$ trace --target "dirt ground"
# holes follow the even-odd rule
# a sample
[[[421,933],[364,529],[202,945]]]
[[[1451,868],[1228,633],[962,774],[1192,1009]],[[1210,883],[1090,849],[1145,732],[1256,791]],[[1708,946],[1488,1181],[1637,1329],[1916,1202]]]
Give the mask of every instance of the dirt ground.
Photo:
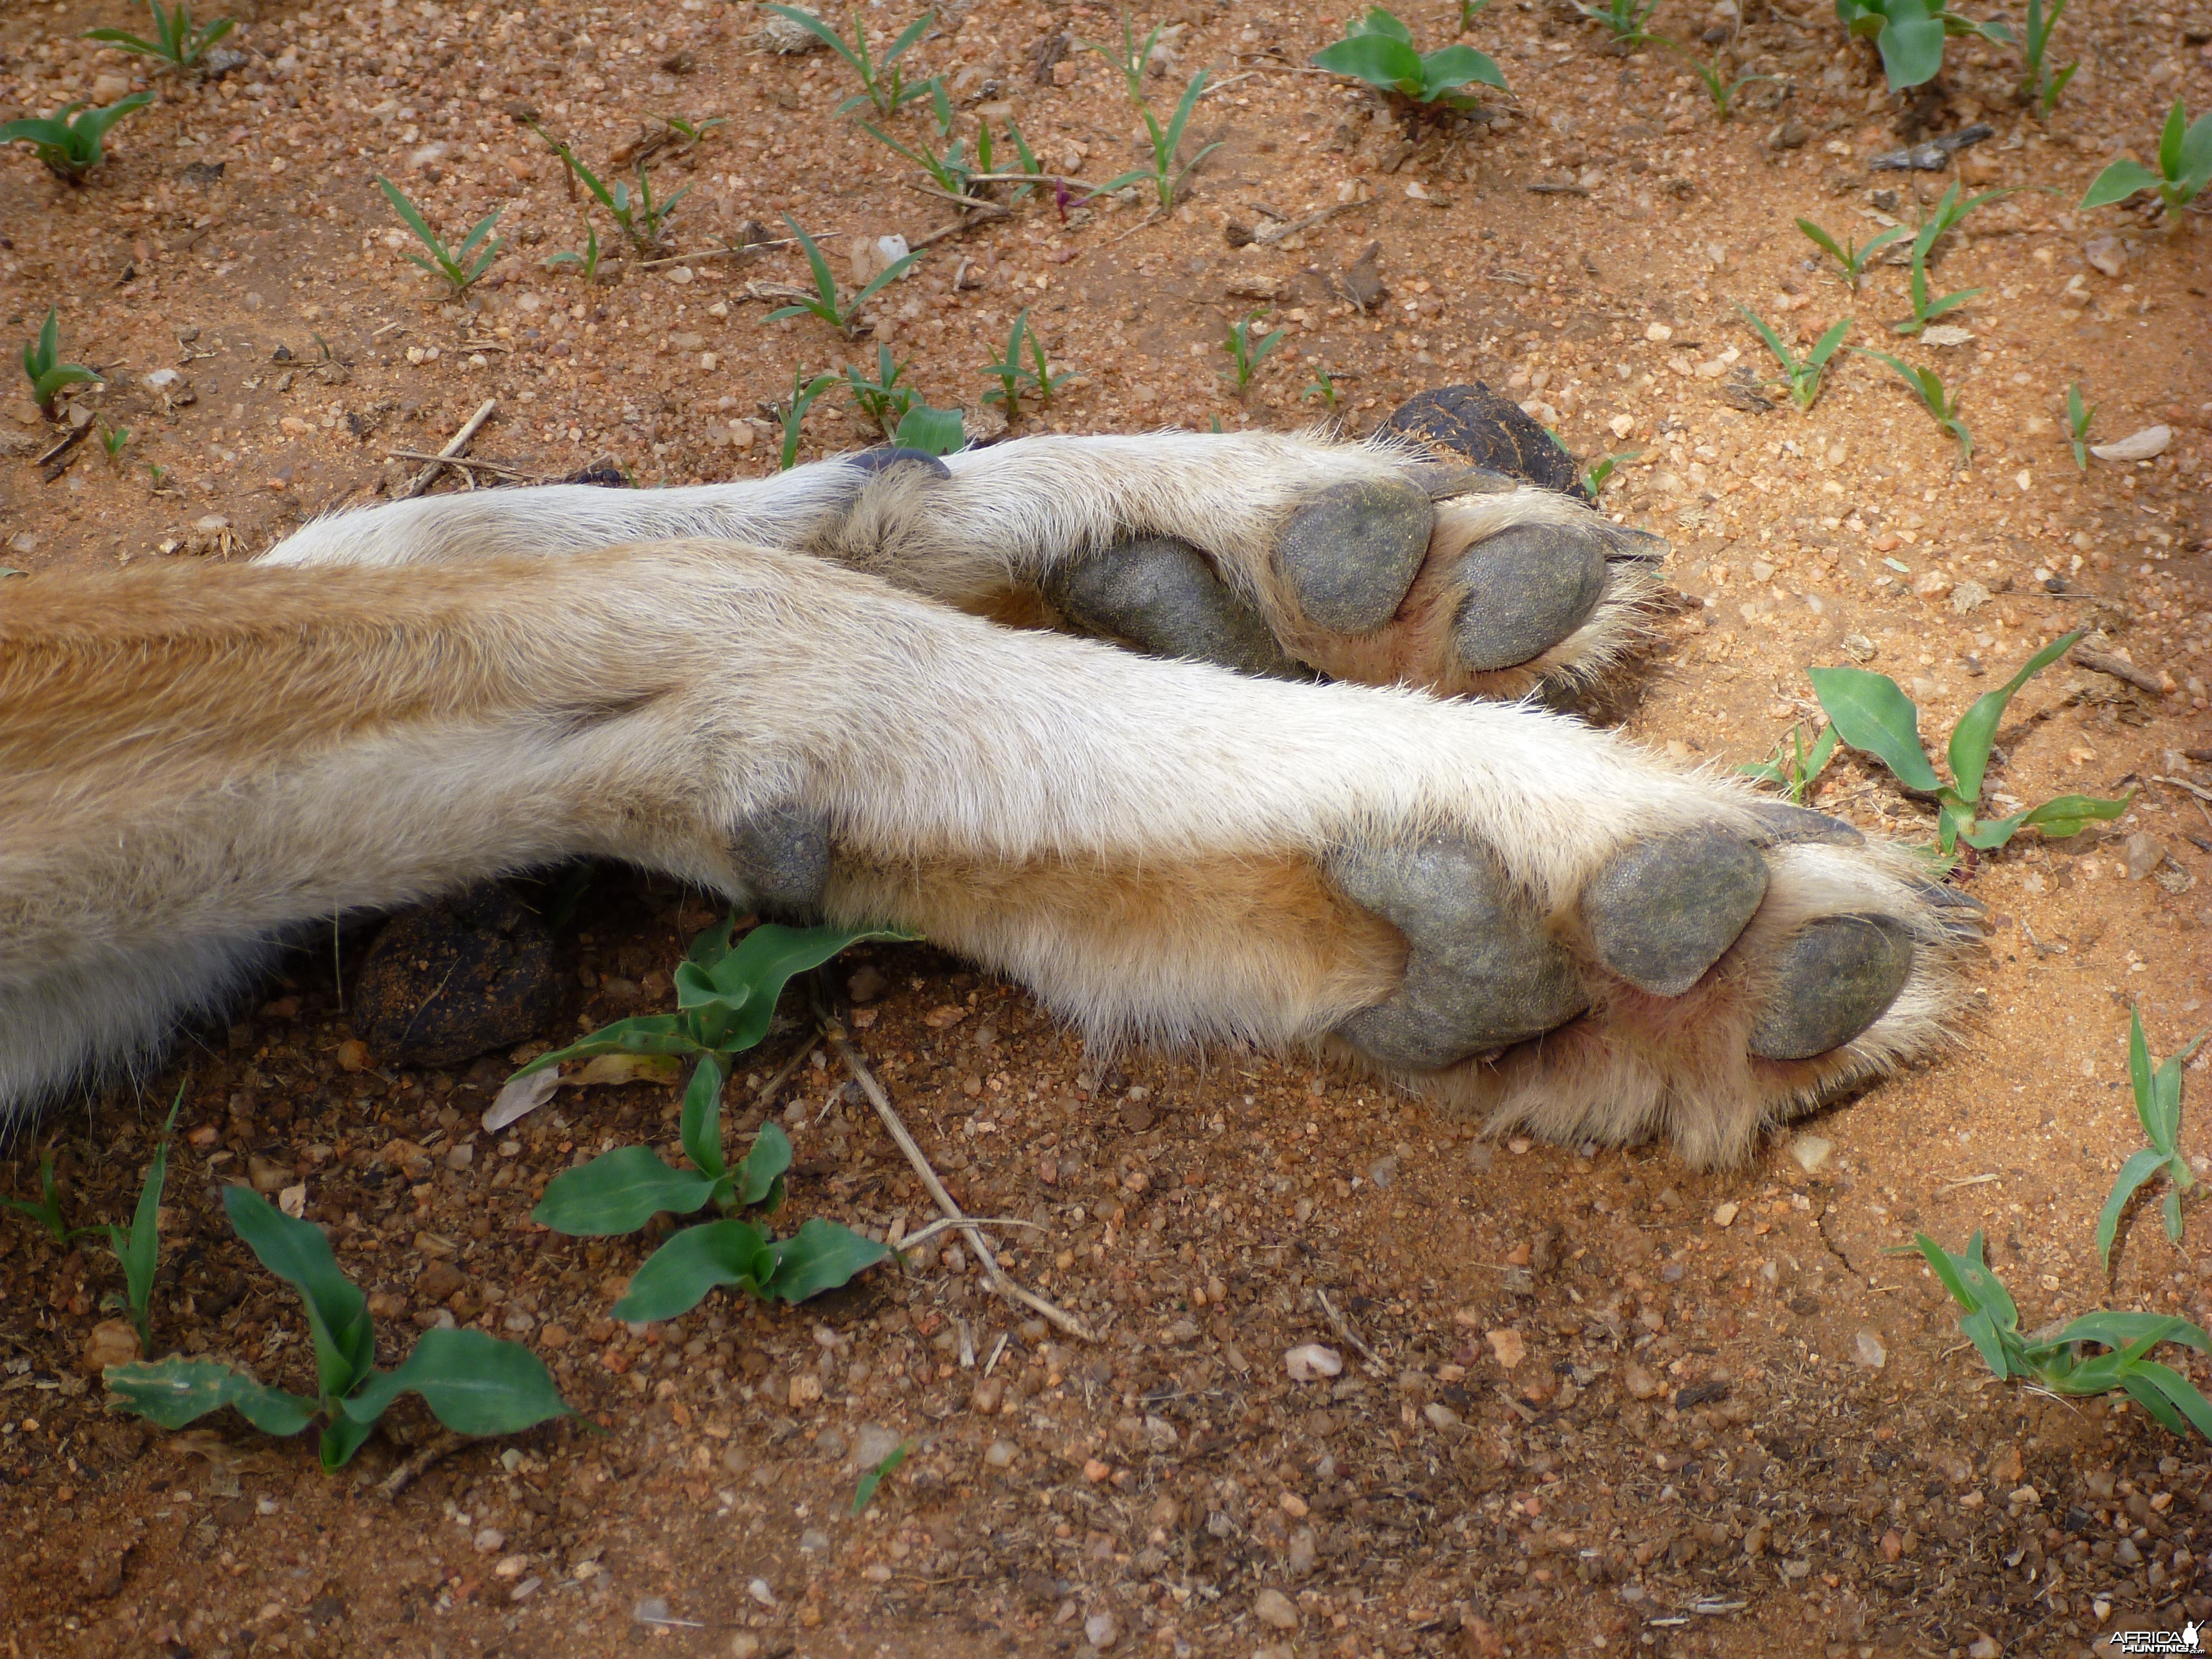
[[[1993,1261],[2035,1323],[2102,1304],[2212,1316],[2204,1222],[2174,1247],[2139,1212],[2107,1287],[2091,1245],[2099,1204],[2122,1158],[2141,1143],[2124,1084],[2128,1006],[2160,1054],[2212,1022],[2212,274],[2203,225],[2069,209],[2123,146],[2143,155],[2174,95],[2212,105],[2212,12],[2198,3],[2069,10],[2059,40],[2083,67],[2045,123],[2013,101],[2016,58],[1954,41],[1943,94],[1908,109],[1821,8],[1741,19],[1666,0],[1660,27],[1715,32],[1753,82],[1720,125],[1681,64],[1540,4],[1498,0],[1468,37],[1504,70],[1486,121],[1408,134],[1365,94],[1304,68],[1339,11],[1208,6],[1139,19],[1168,23],[1162,112],[1200,66],[1220,89],[1199,105],[1187,150],[1218,140],[1173,216],[1047,199],[962,228],[953,207],[835,111],[852,77],[824,53],[778,57],[726,3],[234,6],[243,62],[197,87],[164,82],[82,190],[14,152],[0,161],[0,313],[17,338],[58,305],[66,358],[97,366],[105,390],[76,402],[129,432],[120,460],[59,437],[21,394],[0,410],[0,565],[246,557],[308,516],[404,488],[417,463],[495,399],[471,453],[528,478],[607,460],[643,485],[757,474],[774,466],[793,373],[872,363],[877,341],[939,405],[964,405],[1024,306],[1076,379],[1023,430],[1289,424],[1325,414],[1320,370],[1343,395],[1336,413],[1364,431],[1410,392],[1477,376],[1525,398],[1579,455],[1634,450],[1603,498],[1674,542],[1669,578],[1686,598],[1605,717],[1692,762],[1733,766],[1814,712],[1803,670],[1868,661],[1902,680],[1946,730],[2036,645],[2075,625],[2098,629],[2141,684],[2062,663],[2027,688],[2001,733],[1997,802],[2136,793],[2123,821],[2066,842],[2028,836],[1960,878],[1989,908],[1974,1016],[1942,1063],[1867,1091],[1776,1140],[1751,1168],[1697,1175],[1656,1151],[1533,1146],[1443,1120],[1369,1081],[1279,1060],[1091,1055],[1019,994],[922,946],[873,946],[854,1036],[957,1195],[1000,1227],[1010,1269],[1100,1333],[1070,1340],[994,1297],[957,1247],[793,1311],[717,1296],[696,1314],[638,1330],[607,1310],[651,1241],[561,1239],[526,1220],[562,1167],[638,1137],[674,1141],[674,1093],[652,1084],[565,1092],[505,1136],[478,1115],[514,1062],[578,1027],[665,1007],[697,896],[603,870],[558,939],[563,1008],[538,1042],[447,1072],[364,1054],[342,995],[370,937],[305,956],[228,1028],[197,1034],[137,1095],[50,1121],[73,1220],[126,1218],[170,1097],[185,1086],[154,1329],[160,1349],[230,1355],[282,1384],[309,1374],[297,1307],[228,1236],[219,1184],[302,1182],[373,1297],[390,1364],[419,1328],[477,1323],[533,1345],[580,1418],[436,1462],[395,1498],[377,1488],[409,1445],[379,1437],[335,1477],[305,1444],[258,1437],[234,1417],[174,1437],[106,1413],[79,1364],[120,1276],[104,1254],[0,1216],[0,1621],[7,1656],[2073,1654],[2115,1632],[2212,1616],[2212,1492],[2204,1452],[2136,1411],[1996,1385],[1916,1257],[1917,1227],[1954,1246],[1985,1229]],[[915,58],[1052,169],[1103,180],[1141,158],[1121,79],[1066,37],[1105,38],[1103,6],[990,0],[946,7]],[[883,1231],[929,1206],[842,1072],[817,1051],[761,1092],[809,1038],[795,1006],[738,1082],[792,1130],[800,1161],[785,1220],[818,1214]],[[1938,286],[1983,291],[1954,317],[1972,337],[1948,347],[1897,343],[1904,273],[1884,266],[1854,301],[1791,226],[1796,216],[1865,237],[1955,175],[1872,170],[1906,136],[1994,127],[1957,165],[1970,185],[2020,188],[1976,213],[1941,262]],[[617,260],[595,287],[540,263],[581,244],[558,166],[518,118],[533,112],[596,166],[635,148],[659,113],[727,119],[649,158],[663,193],[686,183],[668,259]],[[950,227],[857,343],[810,319],[765,326],[749,285],[800,280],[787,248],[728,252],[787,212],[828,239],[842,275],[858,241]],[[136,67],[76,37],[143,19],[117,0],[16,1],[0,19],[0,116],[113,100]],[[1938,366],[1974,436],[1972,469],[1887,368],[1855,356],[1807,415],[1759,410],[1738,370],[1771,371],[1739,301],[1806,340],[1847,312],[1857,343]],[[464,307],[400,258],[405,240],[374,183],[400,180],[452,236],[495,206],[509,240]],[[1885,775],[1846,758],[1814,799],[1867,828],[1925,839],[1929,817]],[[2157,422],[2172,429],[2156,459],[2075,470],[2062,404],[2070,381],[2109,441]],[[1235,319],[1261,308],[1285,337],[1245,400],[1217,348]],[[871,441],[841,392],[808,420],[802,456]],[[860,1463],[909,1438],[916,1450],[860,1518],[849,1513]],[[8,1147],[0,1191],[32,1191],[42,1141]],[[1285,1353],[1320,1343],[1340,1375],[1293,1381]],[[1442,45],[1456,9],[1408,15],[1425,46]]]

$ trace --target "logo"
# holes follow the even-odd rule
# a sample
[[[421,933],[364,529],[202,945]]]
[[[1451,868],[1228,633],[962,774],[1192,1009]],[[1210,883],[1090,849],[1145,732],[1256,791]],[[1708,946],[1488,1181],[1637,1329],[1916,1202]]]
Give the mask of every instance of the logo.
[[[2138,1655],[2201,1655],[2207,1651],[2203,1640],[2210,1627],[2201,1627],[2193,1620],[2180,1631],[2116,1631],[2111,1639],[2110,1650],[2115,1654]]]

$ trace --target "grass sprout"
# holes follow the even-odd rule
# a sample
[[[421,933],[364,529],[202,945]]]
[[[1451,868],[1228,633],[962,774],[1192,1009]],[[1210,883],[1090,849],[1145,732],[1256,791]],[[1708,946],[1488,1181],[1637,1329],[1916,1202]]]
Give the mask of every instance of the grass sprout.
[[[2097,412],[2097,405],[2084,405],[2077,381],[2069,385],[2066,404],[2066,411],[2070,446],[2078,470],[2086,472],[2088,456],[2088,440],[2091,425]]]
[[[1820,226],[1807,219],[1796,219],[1796,228],[1820,249],[1837,261],[1852,293],[1858,292],[1865,270],[1877,253],[1909,234],[1904,226],[1893,226],[1885,228],[1862,246],[1853,238],[1846,237],[1841,245]]]
[[[502,210],[498,208],[477,223],[457,248],[449,250],[427,223],[416,204],[387,179],[380,175],[377,181],[398,216],[424,246],[429,256],[404,252],[404,258],[431,275],[443,276],[457,296],[464,293],[484,275],[504,245],[503,238],[488,240]]]
[[[1773,329],[1755,313],[1740,305],[1738,308],[1781,365],[1792,402],[1802,411],[1808,411],[1819,398],[1825,368],[1852,325],[1852,318],[1839,319],[1823,333],[1803,358],[1796,357]]]
[[[88,173],[105,161],[104,137],[116,123],[154,101],[150,91],[130,94],[112,106],[94,109],[81,102],[70,103],[49,118],[27,118],[0,125],[0,144],[25,143],[31,146],[36,157],[54,173],[72,185],[82,184]]]
[[[105,27],[90,31],[82,38],[110,46],[126,53],[152,58],[167,72],[193,72],[202,69],[210,49],[232,32],[235,26],[234,19],[222,18],[195,27],[187,5],[181,0],[171,9],[165,9],[160,0],[149,0],[153,25],[152,39],[143,38],[120,28]]]
[[[2100,1214],[2095,1242],[2100,1261],[2109,1273],[2111,1251],[2124,1213],[2133,1194],[2153,1176],[2164,1173],[2169,1182],[2161,1209],[2168,1241],[2179,1245],[2183,1235],[2182,1200],[2198,1183],[2179,1146],[2183,1067],[2206,1038],[2203,1032],[2154,1069],[2138,1009],[2131,1009],[2129,1043],[2129,1071],[2134,1105],[2148,1146],[2124,1161]]]
[[[839,376],[827,373],[807,379],[803,369],[794,371],[793,396],[781,410],[782,439],[779,459],[779,471],[789,471],[795,464],[804,420],[818,397],[837,383]]]
[[[2094,179],[2079,205],[2084,209],[2118,204],[2145,190],[2155,191],[2168,210],[2179,210],[2212,184],[2212,112],[2187,123],[2184,103],[2177,98],[2170,108],[2161,131],[2155,172],[2130,157],[2111,162]]]
[[[1765,761],[1737,768],[1739,774],[1779,788],[1792,805],[1803,805],[1819,776],[1832,758],[1839,740],[1836,726],[1829,725],[1808,745],[1802,724],[1794,724],[1790,732],[1780,740],[1775,753]]]
[[[2039,117],[2048,117],[2080,64],[2077,59],[2053,70],[2047,62],[2050,38],[2069,0],[2027,0],[2026,31],[2020,44],[2027,73],[2016,91],[2021,100],[2033,104]]]
[[[1099,187],[1099,194],[1109,193],[1130,185],[1148,182],[1152,185],[1159,210],[1173,208],[1176,196],[1191,172],[1220,145],[1209,143],[1186,163],[1179,160],[1184,130],[1207,81],[1207,72],[1201,70],[1191,79],[1170,122],[1164,127],[1149,106],[1139,106],[1154,155],[1151,169],[1134,169],[1123,173]]]
[[[1358,80],[1416,104],[1438,104],[1461,110],[1473,108],[1478,100],[1461,89],[1477,82],[1504,90],[1506,82],[1493,59],[1472,47],[1456,43],[1423,55],[1415,49],[1410,29],[1397,16],[1376,5],[1339,40],[1321,50],[1311,60],[1316,67]]]
[[[1851,348],[1859,354],[1887,363],[1914,391],[1935,420],[1960,444],[1961,468],[1970,464],[1973,446],[1972,434],[1959,415],[1960,393],[1946,392],[1940,376],[1932,369],[1908,364],[1892,354],[1861,348]]]
[[[1228,336],[1218,347],[1230,355],[1237,392],[1241,398],[1248,393],[1252,377],[1264,360],[1279,347],[1287,331],[1275,328],[1255,342],[1250,337],[1251,325],[1264,314],[1256,309],[1231,326]]]
[[[900,33],[880,61],[872,56],[864,26],[856,9],[853,22],[853,38],[849,42],[823,19],[789,5],[769,3],[763,8],[818,38],[848,64],[860,77],[863,92],[844,100],[835,112],[840,116],[863,105],[872,105],[880,117],[890,115],[907,104],[928,95],[926,83],[908,84],[898,62],[920,40],[935,17],[934,10],[925,12]]]
[[[24,346],[21,359],[33,401],[50,419],[55,415],[55,399],[63,387],[73,384],[101,384],[101,377],[90,368],[59,362],[59,330],[58,309],[51,305],[37,341]]]
[[[887,285],[905,274],[919,260],[920,253],[912,252],[884,267],[848,302],[842,300],[832,270],[816,242],[787,213],[784,216],[805,254],[815,286],[815,295],[772,311],[763,320],[767,323],[802,315],[813,315],[849,336],[864,306]]]

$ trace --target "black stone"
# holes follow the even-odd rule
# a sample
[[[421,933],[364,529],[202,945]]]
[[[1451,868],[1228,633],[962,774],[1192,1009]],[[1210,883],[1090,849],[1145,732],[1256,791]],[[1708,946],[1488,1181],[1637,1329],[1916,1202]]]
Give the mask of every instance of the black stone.
[[[374,942],[355,988],[349,1019],[380,1063],[451,1066],[491,1049],[514,1045],[538,1035],[552,1021],[559,1007],[552,937],[542,920],[503,885],[490,882],[392,918]]]

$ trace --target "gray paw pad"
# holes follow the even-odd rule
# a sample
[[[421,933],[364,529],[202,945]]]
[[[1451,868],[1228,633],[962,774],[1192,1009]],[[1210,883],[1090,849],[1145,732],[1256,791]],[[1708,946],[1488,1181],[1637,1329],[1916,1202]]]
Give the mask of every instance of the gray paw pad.
[[[1585,529],[1534,525],[1507,529],[1470,548],[1462,568],[1469,591],[1454,625],[1454,643],[1462,663],[1477,671],[1503,669],[1528,661],[1569,636],[1594,611],[1606,587],[1606,562],[1601,538]]]
[[[772,918],[806,920],[818,915],[830,875],[831,849],[827,816],[787,805],[766,809],[740,824],[728,843],[731,861],[758,913]]]
[[[1348,898],[1393,923],[1411,946],[1404,981],[1389,1000],[1350,1017],[1337,1032],[1382,1064],[1430,1071],[1555,1030],[1586,1009],[1589,999],[1567,952],[1546,933],[1540,919],[1512,892],[1495,860],[1480,845],[1438,836],[1414,846],[1346,851],[1330,860],[1328,873]]]
[[[1729,946],[1759,908],[1768,885],[1765,863],[1750,846],[1721,830],[1699,828],[1638,844],[1613,859],[1586,891],[1583,904],[1597,955],[1603,965],[1645,992],[1659,996],[1677,997],[1694,985]]]
[[[1102,555],[1055,572],[1046,586],[1046,597],[1076,625],[1090,632],[1127,638],[1155,655],[1199,659],[1261,676],[1297,678],[1304,672],[1287,659],[1261,617],[1222,582],[1211,563],[1189,544],[1169,538],[1150,538],[1114,546]]]
[[[1276,548],[1277,565],[1310,621],[1338,633],[1359,634],[1379,629],[1394,617],[1425,560],[1435,519],[1428,490],[1403,477],[1348,482],[1329,486],[1316,494],[1294,513]]]
[[[1784,845],[1814,843],[1851,847],[1862,846],[1864,839],[1859,831],[1847,822],[1813,810],[1771,801],[1753,803],[1749,809],[1768,834],[1762,845]]]
[[[1812,922],[1784,944],[1774,957],[1779,983],[1752,1029],[1748,1048],[1753,1055],[1770,1060],[1806,1060],[1850,1042],[1879,1020],[1906,983],[1913,965],[1914,945],[1905,927],[1888,917],[1855,915],[1826,917]]]

